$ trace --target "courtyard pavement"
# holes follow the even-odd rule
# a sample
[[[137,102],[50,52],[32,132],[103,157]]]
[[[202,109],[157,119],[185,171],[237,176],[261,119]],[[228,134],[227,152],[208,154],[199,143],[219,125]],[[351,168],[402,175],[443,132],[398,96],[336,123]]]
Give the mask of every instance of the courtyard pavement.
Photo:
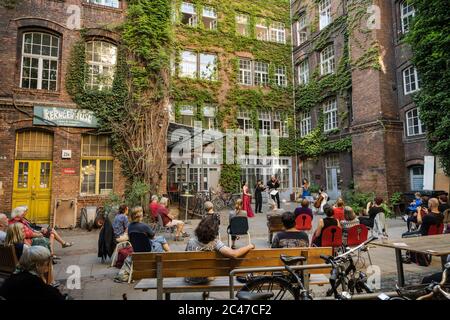
[[[99,230],[88,231],[79,229],[73,230],[59,230],[60,233],[66,241],[71,241],[75,243],[73,247],[62,249],[59,245],[55,245],[55,253],[62,258],[59,263],[55,265],[55,278],[61,282],[61,291],[68,293],[77,300],[114,300],[121,299],[125,293],[129,299],[156,299],[156,291],[141,292],[133,289],[136,283],[114,283],[114,276],[118,273],[118,269],[110,266],[110,259],[103,263],[97,256],[97,245]],[[372,246],[370,252],[373,264],[379,266],[381,271],[381,291],[391,291],[395,287],[396,279],[396,269],[395,254],[393,249]],[[266,214],[258,214],[249,222],[252,241],[258,248],[269,248],[266,221]],[[439,259],[434,258],[431,267],[420,267],[414,264],[404,264],[406,284],[416,284],[423,276],[440,271],[440,263]],[[81,288],[70,290],[66,289],[66,279],[72,274],[67,272],[72,265],[79,266],[81,271]],[[400,239],[402,234],[405,230],[405,222],[400,218],[388,220],[388,233],[390,239]],[[220,233],[222,241],[226,242],[226,227],[228,223],[228,212],[221,212],[221,228]],[[171,235],[166,236],[172,251],[184,251],[187,239],[183,242],[174,242]],[[201,294],[195,293],[188,293],[184,294],[173,294],[171,299],[201,299]],[[191,236],[199,220],[190,220],[185,229]],[[222,299],[228,299],[228,293],[210,293],[213,298]],[[319,287],[311,287],[319,297],[328,286]],[[284,203],[284,210],[294,209],[294,204]],[[313,231],[321,216],[315,216],[313,222]],[[241,241],[237,241],[237,246],[245,244],[246,239],[244,236]],[[267,207],[262,209],[267,212]]]

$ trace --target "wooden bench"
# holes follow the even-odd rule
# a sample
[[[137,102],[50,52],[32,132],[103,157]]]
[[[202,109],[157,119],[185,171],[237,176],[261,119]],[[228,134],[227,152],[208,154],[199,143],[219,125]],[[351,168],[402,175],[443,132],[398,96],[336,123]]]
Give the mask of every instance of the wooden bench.
[[[268,241],[271,245],[272,243],[273,235],[276,231],[277,232],[285,230],[284,226],[281,219],[281,214],[273,213],[275,214],[268,214],[267,217],[268,237]]]
[[[307,264],[324,263],[320,258],[321,254],[331,255],[332,248],[290,248],[288,249],[256,249],[251,251],[243,257],[236,259],[225,258],[218,252],[179,252],[157,253],[133,253],[133,271],[131,276],[133,280],[140,280],[135,287],[136,290],[157,290],[157,299],[161,300],[164,293],[167,300],[171,293],[202,292],[217,292],[230,291],[230,272],[235,269],[240,268],[279,267],[284,265],[280,259],[281,254],[292,256],[305,256]],[[214,277],[215,279],[207,284],[193,285],[185,282],[184,277]],[[329,268],[314,270],[310,270],[309,274],[318,274],[329,273]],[[239,289],[244,285],[234,280],[234,289]],[[324,280],[322,279],[318,284],[322,284]],[[315,284],[311,277],[311,284]]]
[[[0,245],[0,278],[6,279],[7,278],[14,272],[18,263],[15,251],[15,248],[12,246],[8,246]]]

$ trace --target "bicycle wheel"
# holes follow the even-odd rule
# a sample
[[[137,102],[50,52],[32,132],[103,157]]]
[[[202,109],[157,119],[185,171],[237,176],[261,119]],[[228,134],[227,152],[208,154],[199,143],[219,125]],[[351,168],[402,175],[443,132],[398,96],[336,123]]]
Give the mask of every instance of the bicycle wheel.
[[[220,211],[225,207],[225,203],[224,203],[223,199],[219,198],[214,198],[212,202],[214,206],[215,210]]]
[[[299,300],[298,294],[292,286],[289,281],[283,278],[270,276],[263,276],[248,281],[246,285],[242,287],[241,291],[246,291],[260,293],[268,293],[270,292],[274,294],[271,300]]]

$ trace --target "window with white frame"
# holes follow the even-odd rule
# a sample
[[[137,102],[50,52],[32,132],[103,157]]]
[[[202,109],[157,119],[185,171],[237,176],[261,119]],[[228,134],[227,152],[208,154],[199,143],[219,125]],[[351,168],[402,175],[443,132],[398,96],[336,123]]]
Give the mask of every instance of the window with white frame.
[[[258,18],[256,24],[256,36],[258,40],[267,41],[269,40],[269,29],[267,25],[267,21],[266,20],[262,18]]]
[[[88,3],[92,3],[102,5],[111,7],[115,8],[119,8],[119,1],[117,0],[87,0]]]
[[[193,3],[186,2],[182,2],[181,7],[181,23],[185,25],[190,25],[188,26],[196,27],[198,24],[198,19],[195,6]]]
[[[184,125],[193,127],[194,125],[196,108],[194,106],[190,105],[183,105],[179,107],[180,120],[179,123]]]
[[[321,0],[318,5],[319,9],[319,29],[321,30],[328,26],[332,21],[331,10],[331,0]]]
[[[212,105],[208,104],[204,106],[203,107],[203,128],[208,130],[212,130],[216,128],[215,118],[216,114],[216,107]]]
[[[410,66],[403,71],[404,92],[405,95],[410,94],[419,90],[420,88],[420,79],[417,70],[414,66]]]
[[[114,78],[115,69],[117,57],[117,47],[109,42],[101,41],[90,41],[86,43],[86,54],[87,72],[86,87],[90,89],[96,90],[111,89]]]
[[[277,66],[275,69],[275,81],[278,86],[283,86],[283,87],[287,86],[287,83],[286,66]]]
[[[212,7],[205,6],[204,8],[203,6],[203,11],[202,18],[204,27],[209,30],[216,30],[217,28],[217,16],[216,9]]]
[[[264,86],[268,85],[269,81],[269,64],[265,62],[255,61],[254,64],[254,83],[255,85]]]
[[[311,132],[312,128],[311,113],[310,111],[305,111],[300,114],[300,136],[303,137],[307,135]]]
[[[270,26],[270,40],[273,42],[282,43],[286,43],[286,35],[285,24],[280,22],[272,22]]]
[[[329,45],[320,52],[320,57],[321,75],[324,75],[334,73],[335,69],[335,64],[334,49],[333,44]]]
[[[271,119],[270,112],[264,111],[260,111],[259,114],[259,125],[260,135],[266,136],[270,134],[271,126]]]
[[[239,129],[245,134],[252,134],[253,132],[253,126],[250,115],[247,111],[239,111],[238,114],[237,118]]]
[[[40,89],[53,91],[57,91],[58,64],[59,54],[59,37],[50,34],[39,32],[27,32],[23,34],[21,70],[21,87],[29,89]]]
[[[237,33],[243,36],[248,36],[249,34],[249,15],[243,14],[237,14],[236,17],[236,29]]]
[[[199,72],[200,76],[201,79],[212,80],[217,80],[217,57],[215,54],[211,54],[201,53],[199,58],[200,60],[200,68]]]
[[[425,133],[425,129],[420,119],[419,112],[418,108],[415,108],[410,110],[406,113],[407,131],[407,136],[412,136],[421,135]]]
[[[304,85],[308,83],[309,81],[309,60],[307,59],[305,59],[297,66],[298,70],[298,82],[300,85]]]
[[[197,76],[197,55],[195,52],[187,51],[183,51],[181,54],[181,62],[180,75],[181,77],[196,78]]]
[[[400,4],[401,18],[402,33],[405,34],[409,31],[412,19],[415,15],[415,11],[413,6],[408,1],[404,1]]]
[[[251,85],[253,84],[252,79],[252,61],[247,59],[240,59],[239,62],[239,80],[240,84],[245,85]]]
[[[288,129],[288,123],[287,119],[282,117],[281,113],[278,111],[273,113],[273,130],[279,135],[283,137],[287,137],[289,136]]]
[[[302,44],[308,40],[308,27],[306,14],[305,13],[300,16],[298,21],[296,23],[296,45],[298,46]]]
[[[338,121],[337,104],[336,99],[331,99],[327,101],[326,101],[323,108],[324,118],[324,131],[329,131],[338,128]]]

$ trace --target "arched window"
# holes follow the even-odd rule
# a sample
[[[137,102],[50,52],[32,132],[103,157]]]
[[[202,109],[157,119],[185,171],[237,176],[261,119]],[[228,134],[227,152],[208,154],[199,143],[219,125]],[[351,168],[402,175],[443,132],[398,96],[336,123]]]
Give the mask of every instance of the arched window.
[[[21,87],[29,89],[39,89],[57,91],[58,62],[59,56],[59,37],[47,33],[39,32],[25,32],[23,35],[21,69]]]
[[[114,75],[117,58],[117,47],[109,42],[95,40],[97,41],[90,41],[86,43],[86,60],[87,66],[86,87],[93,90],[98,90],[111,89],[114,78]]]

